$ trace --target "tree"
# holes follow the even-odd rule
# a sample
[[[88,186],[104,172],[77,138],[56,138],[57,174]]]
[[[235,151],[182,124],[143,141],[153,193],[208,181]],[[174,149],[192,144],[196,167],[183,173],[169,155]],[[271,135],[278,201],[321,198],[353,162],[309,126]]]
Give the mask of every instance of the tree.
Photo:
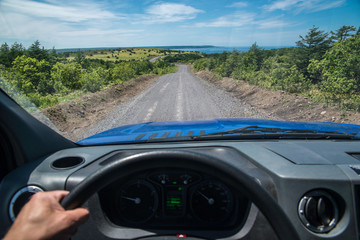
[[[209,66],[209,61],[212,59],[205,58],[201,58],[203,59],[199,59],[194,62],[193,66],[196,71],[207,70],[211,70]]]
[[[43,60],[49,60],[49,56],[48,51],[44,49],[44,47],[41,48],[41,45],[39,41],[37,40],[27,49],[28,55],[29,57],[34,58],[40,61]]]
[[[305,37],[301,36],[302,35],[299,36],[301,40],[297,42],[296,41],[296,45],[299,47],[306,48],[314,48],[325,44],[327,45],[331,42],[327,40],[328,34],[329,33],[324,33],[324,31],[320,31],[318,27],[313,26],[313,27],[309,29],[309,31]]]
[[[8,54],[9,52],[9,47],[7,43],[6,42],[2,44],[0,48],[0,53],[3,54]]]
[[[260,70],[262,64],[264,59],[263,49],[262,49],[258,46],[256,42],[251,46],[251,47],[248,52],[251,53],[253,53],[254,59],[255,57],[257,67],[256,68],[257,71]]]
[[[6,42],[4,43],[0,46],[0,64],[5,65],[3,66],[9,67],[11,65],[11,61],[9,59],[9,52],[10,52],[8,44]]]
[[[25,48],[23,47],[21,43],[18,43],[16,42],[11,46],[10,51],[10,57],[11,61],[12,61],[16,59],[16,57],[24,55],[25,52]]]
[[[297,59],[296,63],[297,67],[306,77],[311,77],[307,69],[309,64],[312,59],[320,61],[332,42],[328,37],[328,33],[323,32],[325,31],[320,31],[318,27],[313,26],[304,37],[300,35],[301,40],[296,42],[296,44],[298,47],[297,51],[293,51],[292,54],[294,59]],[[312,79],[315,84],[317,79]]]
[[[309,66],[309,71],[313,74],[321,75],[321,89],[326,92],[333,94],[334,96],[338,94],[357,94],[360,89],[360,35],[353,36],[354,37],[335,43],[326,53],[321,61],[313,60]]]
[[[239,63],[240,58],[239,54],[235,49],[227,58],[224,64],[223,69],[222,76],[226,77],[230,77],[230,76],[235,69]]]
[[[97,67],[99,68],[92,68],[90,71],[83,74],[82,79],[83,89],[87,91],[94,92],[101,90],[101,89],[105,83],[107,75],[107,71],[103,68],[101,67]]]
[[[76,53],[74,61],[78,63],[78,64],[82,64],[83,60],[84,62],[85,57],[83,52],[79,49]]]
[[[138,61],[130,63],[131,68],[135,70],[135,74],[138,75],[146,74],[150,73],[153,69],[154,65],[151,62],[147,61]]]
[[[75,62],[68,63],[64,63],[58,62],[53,66],[52,70],[51,75],[56,85],[55,89],[58,91],[64,89],[59,89],[59,85],[65,86],[67,88],[72,90],[76,89],[80,89],[82,86],[81,80],[82,74],[82,70],[81,65]]]
[[[13,62],[17,57],[22,56],[25,52],[25,50],[22,45],[16,42],[11,46],[11,49],[7,43],[2,44],[0,48],[0,64],[1,64],[7,67],[11,67]]]
[[[18,75],[15,79],[16,82],[14,83],[19,90],[26,94],[37,92],[40,82],[42,87],[40,91],[42,94],[46,94],[48,92],[52,92],[51,84],[47,84],[50,78],[50,72],[51,68],[49,63],[47,61],[43,60],[40,61],[34,58],[28,57],[24,55],[18,57],[14,60],[12,70]]]
[[[311,59],[315,59],[320,60],[325,52],[330,47],[331,41],[328,37],[328,33],[323,32],[325,31],[320,31],[318,27],[313,26],[313,27],[309,29],[309,31],[305,37],[301,36],[302,35],[299,36],[301,40],[296,42],[296,45],[301,48],[306,50],[305,52],[307,53],[309,57],[307,58]]]
[[[347,26],[345,25],[343,26],[335,32],[331,31],[332,37],[331,35],[331,39],[333,39],[337,41],[342,41],[350,37],[352,37],[356,34],[352,33],[352,32],[356,31],[356,28],[353,26]]]
[[[48,53],[49,57],[49,61],[51,65],[54,65],[58,60],[58,55],[57,55],[55,47],[53,47]]]
[[[136,72],[130,65],[130,63],[118,63],[112,70],[111,75],[113,82],[119,84],[117,83],[121,83],[135,77],[136,76]],[[159,60],[156,64],[158,64]]]
[[[11,46],[8,57],[10,64],[11,67],[13,62],[17,57],[23,56],[25,52],[25,48],[20,44],[16,42]]]

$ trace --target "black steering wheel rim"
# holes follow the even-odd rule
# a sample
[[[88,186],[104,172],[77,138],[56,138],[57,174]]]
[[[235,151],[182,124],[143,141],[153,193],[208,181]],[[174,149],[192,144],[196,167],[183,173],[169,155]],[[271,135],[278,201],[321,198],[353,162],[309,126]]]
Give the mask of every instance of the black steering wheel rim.
[[[94,194],[104,187],[121,178],[137,172],[140,165],[142,170],[163,167],[182,167],[186,166],[194,170],[200,170],[222,176],[231,181],[233,186],[257,206],[262,213],[266,217],[278,236],[280,240],[291,239],[300,239],[292,223],[273,197],[253,178],[230,164],[223,161],[215,157],[195,152],[183,150],[154,150],[136,154],[118,159],[107,164],[86,178],[72,190],[61,202],[62,206],[66,209],[73,209],[79,207]]]

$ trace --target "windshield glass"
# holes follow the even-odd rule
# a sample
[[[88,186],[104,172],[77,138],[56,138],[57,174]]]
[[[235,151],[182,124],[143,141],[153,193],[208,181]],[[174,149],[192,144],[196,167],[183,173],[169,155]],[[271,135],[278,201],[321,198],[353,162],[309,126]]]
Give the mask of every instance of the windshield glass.
[[[0,0],[0,87],[32,114],[72,141],[77,141],[116,127],[149,122],[210,120],[206,124],[217,123],[217,130],[199,130],[198,135],[229,130],[220,128],[227,125],[213,119],[232,119],[237,118],[313,122],[328,122],[354,124],[360,124],[360,2],[356,0],[317,0],[219,1],[215,0],[197,1],[116,1]],[[176,124],[162,123],[151,127],[164,130],[162,138],[177,135]],[[140,139],[145,130],[144,124],[120,129],[116,135],[136,132],[134,139]],[[234,129],[252,125],[243,121],[242,125],[231,124]],[[196,128],[190,123],[181,123],[190,131]],[[320,129],[321,132],[334,131],[336,127]],[[292,131],[299,126],[283,126]],[[255,122],[258,128],[264,127],[263,122]],[[175,129],[173,133],[166,132],[165,127]],[[277,130],[276,136],[286,132]],[[351,132],[343,129],[336,132]],[[314,124],[313,130],[319,130]],[[282,127],[277,123],[276,128]]]

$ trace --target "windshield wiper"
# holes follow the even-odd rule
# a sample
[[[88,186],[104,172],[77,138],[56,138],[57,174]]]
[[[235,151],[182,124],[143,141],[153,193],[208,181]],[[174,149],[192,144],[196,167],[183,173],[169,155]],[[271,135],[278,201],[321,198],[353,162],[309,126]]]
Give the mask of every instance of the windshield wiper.
[[[254,125],[248,126],[231,130],[206,134],[198,136],[193,136],[192,139],[195,140],[209,139],[226,137],[227,138],[239,137],[244,138],[250,137],[251,138],[283,138],[320,139],[354,139],[354,135],[349,133],[343,132],[328,131],[314,130],[301,129],[281,128],[277,128],[261,127]]]

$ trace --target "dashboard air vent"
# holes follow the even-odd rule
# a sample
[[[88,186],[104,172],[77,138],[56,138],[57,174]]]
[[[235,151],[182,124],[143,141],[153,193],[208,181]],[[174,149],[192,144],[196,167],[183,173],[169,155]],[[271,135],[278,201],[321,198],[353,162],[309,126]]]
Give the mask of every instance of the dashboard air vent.
[[[83,163],[84,161],[85,160],[81,157],[73,156],[75,157],[66,157],[58,159],[52,162],[52,167],[59,170],[63,170],[73,168]]]
[[[15,221],[16,216],[17,216],[22,208],[30,199],[35,193],[44,191],[42,189],[36,186],[27,186],[23,188],[19,190],[18,190],[12,198],[9,205],[9,216],[12,221]]]
[[[334,198],[327,191],[323,190],[314,190],[304,195],[301,199],[298,206],[298,213],[301,220],[304,225],[310,230],[316,233],[324,233],[328,232],[333,229],[336,225],[338,221],[339,217],[339,209],[337,204]]]

